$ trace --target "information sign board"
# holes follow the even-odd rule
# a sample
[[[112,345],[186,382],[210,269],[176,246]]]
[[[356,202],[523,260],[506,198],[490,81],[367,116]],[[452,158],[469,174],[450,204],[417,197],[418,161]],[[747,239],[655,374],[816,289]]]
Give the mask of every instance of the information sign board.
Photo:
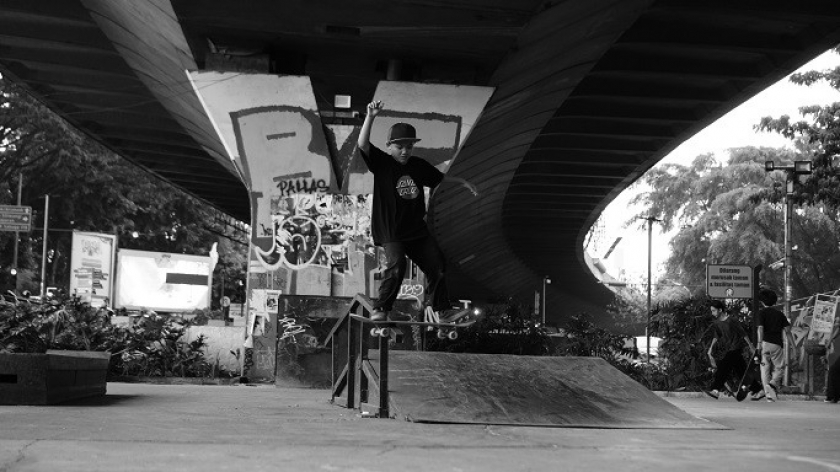
[[[721,299],[751,299],[753,296],[753,270],[750,266],[742,265],[715,265],[709,264],[707,267],[707,293],[709,297]]]
[[[0,231],[10,231],[27,232],[31,231],[32,210],[31,206],[0,205]]]

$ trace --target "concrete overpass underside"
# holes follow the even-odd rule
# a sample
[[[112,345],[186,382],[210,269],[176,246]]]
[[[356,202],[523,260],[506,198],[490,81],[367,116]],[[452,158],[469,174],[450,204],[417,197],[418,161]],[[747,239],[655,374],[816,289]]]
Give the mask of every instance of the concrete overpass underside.
[[[451,264],[453,293],[470,298],[513,296],[529,302],[546,274],[554,281],[548,290],[548,320],[557,321],[582,310],[599,313],[612,297],[585,265],[583,243],[590,227],[610,201],[680,143],[756,93],[840,41],[840,4],[835,0],[794,2],[777,0],[614,0],[518,1],[488,0],[312,1],[66,0],[4,0],[0,5],[0,71],[23,84],[53,110],[124,157],[242,221],[252,222],[249,189],[187,71],[240,71],[308,77],[322,124],[359,126],[365,105],[384,81],[490,87],[494,91],[463,140],[448,172],[476,183],[482,195],[475,200],[456,187],[443,188],[434,196],[430,222]],[[351,109],[335,109],[334,95],[352,96]]]

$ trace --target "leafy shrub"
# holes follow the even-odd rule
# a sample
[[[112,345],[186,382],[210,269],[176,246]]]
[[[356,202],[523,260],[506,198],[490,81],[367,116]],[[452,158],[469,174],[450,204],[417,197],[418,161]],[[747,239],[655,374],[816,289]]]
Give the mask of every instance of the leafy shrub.
[[[707,298],[692,298],[671,302],[655,307],[651,319],[651,334],[663,338],[659,345],[659,355],[664,361],[662,366],[668,381],[668,390],[684,390],[699,391],[711,383],[713,375],[711,371],[707,353],[713,334],[711,328],[714,318],[709,311]],[[727,307],[727,311],[741,323],[748,334],[750,312],[744,302],[737,302]]]
[[[190,342],[183,341],[186,330],[192,323],[176,316],[163,316],[151,311],[143,314],[131,328],[126,330],[127,336],[122,340],[123,348],[112,357],[111,373],[124,376],[165,376],[198,377],[208,376],[212,370],[212,365],[205,359],[203,349],[207,346],[203,335]]]
[[[203,352],[206,342],[203,335],[189,343],[182,340],[187,328],[191,323],[177,317],[162,316],[152,312],[145,313],[135,325],[130,327],[121,327],[111,324],[112,312],[103,308],[94,308],[76,298],[37,304],[22,300],[0,304],[0,353],[43,353],[50,349],[69,350],[110,351],[112,355],[109,370],[109,375],[176,376],[188,377],[207,376],[213,368],[206,360]]]
[[[503,303],[489,306],[473,326],[460,332],[459,338],[454,340],[429,339],[425,348],[430,351],[438,351],[472,353],[530,355],[545,355],[551,353],[551,342],[544,329],[538,326],[536,317],[528,307],[517,303],[512,300],[508,300]]]
[[[111,325],[109,312],[104,309],[98,309],[74,299],[64,303],[58,301],[42,304],[34,304],[24,300],[14,303],[4,303],[0,308],[0,353],[43,353],[50,349],[104,351],[119,347],[118,341],[121,337],[120,328]]]
[[[587,313],[582,313],[572,316],[563,328],[565,336],[559,338],[557,345],[557,354],[567,356],[601,357],[610,362],[622,354],[629,355],[629,351],[624,348],[626,336],[619,334],[612,333],[596,325]]]
[[[224,315],[221,310],[201,309],[197,309],[187,314],[187,316],[192,316],[191,321],[190,319],[192,325],[207,325],[210,320],[224,320]]]
[[[654,360],[650,363],[637,361],[624,358],[615,358],[609,362],[619,370],[644,386],[650,390],[659,391],[672,391],[670,379],[666,370],[661,362]]]
[[[572,317],[564,327],[564,336],[558,338],[556,350],[557,355],[572,356],[601,357],[622,372],[651,390],[666,390],[668,383],[667,374],[658,362],[647,363],[636,360],[634,349],[625,347],[628,335],[610,332],[596,325],[585,312]]]

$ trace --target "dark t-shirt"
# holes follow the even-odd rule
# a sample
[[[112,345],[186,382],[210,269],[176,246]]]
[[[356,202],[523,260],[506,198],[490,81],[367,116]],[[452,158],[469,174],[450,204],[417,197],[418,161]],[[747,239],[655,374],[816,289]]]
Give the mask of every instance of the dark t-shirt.
[[[735,351],[739,351],[744,348],[746,332],[736,318],[730,317],[722,321],[715,321],[713,324],[714,335],[718,340],[715,346],[715,352],[713,356],[719,359],[725,356],[728,352]]]
[[[368,155],[361,151],[362,158],[374,177],[373,202],[371,219],[373,241],[376,245],[420,239],[428,234],[428,230],[425,219],[426,212],[424,187],[434,188],[443,180],[443,174],[425,160],[411,156],[405,164],[401,164],[392,157],[371,144]]]
[[[765,307],[758,312],[758,326],[763,326],[763,341],[782,346],[784,342],[783,339],[783,329],[790,325],[784,314],[780,311],[774,308],[769,307]]]

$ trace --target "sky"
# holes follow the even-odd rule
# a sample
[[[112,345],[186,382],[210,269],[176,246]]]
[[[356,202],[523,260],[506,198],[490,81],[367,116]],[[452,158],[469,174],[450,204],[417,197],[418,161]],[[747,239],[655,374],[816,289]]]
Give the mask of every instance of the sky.
[[[687,165],[698,155],[711,152],[715,154],[718,161],[725,162],[728,158],[728,149],[743,146],[792,147],[791,142],[776,133],[757,133],[753,128],[764,116],[779,117],[786,114],[794,121],[803,118],[797,108],[809,105],[823,105],[840,101],[840,92],[824,83],[817,84],[807,87],[793,84],[786,77],[769,87],[687,140],[657,164],[672,163]],[[612,253],[603,261],[610,275],[617,276],[623,271],[626,275],[625,281],[646,281],[648,258],[648,234],[646,229],[638,229],[636,225],[624,228],[628,215],[640,213],[642,208],[629,206],[629,200],[642,190],[634,186],[622,193],[607,207],[602,215],[604,226],[604,234],[598,246],[589,250],[591,257],[603,258],[611,245],[618,237],[622,238]],[[670,247],[668,243],[672,234],[661,234],[654,225],[652,233],[652,244],[653,250],[651,255],[653,278],[664,271],[664,262],[668,259]],[[832,69],[840,64],[840,55],[829,50],[801,67],[799,71]]]

